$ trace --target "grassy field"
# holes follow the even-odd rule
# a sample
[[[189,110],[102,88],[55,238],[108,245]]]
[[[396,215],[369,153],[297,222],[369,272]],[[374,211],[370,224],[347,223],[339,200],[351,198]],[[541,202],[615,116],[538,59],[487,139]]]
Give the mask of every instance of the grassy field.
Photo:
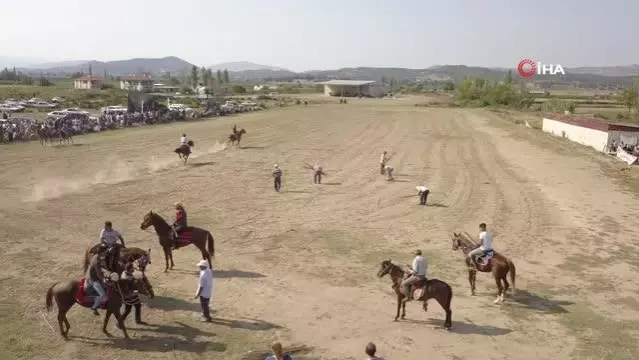
[[[615,161],[529,128],[512,124],[527,121],[522,115],[473,109],[449,109],[412,106],[422,99],[408,97],[403,100],[353,100],[344,106],[329,98],[330,103],[290,107],[201,122],[137,128],[78,137],[76,146],[43,148],[34,142],[3,147],[2,166],[12,170],[1,175],[0,234],[5,241],[0,251],[2,290],[0,294],[0,358],[33,360],[57,358],[74,359],[148,359],[220,357],[227,359],[259,359],[273,340],[299,345],[301,359],[361,359],[366,342],[375,341],[382,356],[409,359],[489,359],[493,357],[527,360],[531,358],[624,360],[635,359],[639,320],[636,271],[638,266],[635,237],[639,222],[633,214],[639,207],[633,188],[625,186]],[[144,306],[143,316],[150,326],[139,326],[127,319],[132,340],[126,341],[111,322],[112,339],[100,332],[101,322],[84,309],[76,308],[69,313],[71,339],[65,342],[57,332],[56,316],[43,310],[45,289],[58,280],[80,278],[82,251],[95,242],[103,221],[111,219],[130,245],[152,249],[153,262],[148,273],[157,295]],[[174,201],[185,203],[191,224],[211,230],[216,240],[214,308],[216,321],[210,324],[198,322],[198,304],[191,298],[197,279],[198,252],[190,246],[175,252],[176,269],[166,274],[156,235],[138,229],[144,213],[153,210],[168,218]],[[394,323],[394,303],[389,280],[375,277],[380,261],[390,258],[399,265],[410,262],[413,249],[420,248],[429,256],[429,275],[450,283],[454,290],[452,334],[440,330],[444,314],[434,301],[426,314],[416,303],[407,305],[408,320]],[[470,296],[462,254],[451,251],[450,234],[463,230],[476,234],[478,222],[486,222],[495,234],[495,246],[517,264],[517,291],[500,306],[493,305],[495,283],[487,274],[478,275],[478,297]],[[183,166],[171,151],[182,131],[191,135],[198,145],[189,165]],[[378,174],[379,152],[389,149],[398,179],[390,183]],[[247,130],[242,148],[227,148],[222,144],[234,123]],[[314,185],[304,162],[320,161],[328,173],[323,185]],[[274,163],[279,163],[284,172],[282,193],[273,192],[270,173]],[[432,191],[427,207],[419,207],[415,186],[424,182]]]

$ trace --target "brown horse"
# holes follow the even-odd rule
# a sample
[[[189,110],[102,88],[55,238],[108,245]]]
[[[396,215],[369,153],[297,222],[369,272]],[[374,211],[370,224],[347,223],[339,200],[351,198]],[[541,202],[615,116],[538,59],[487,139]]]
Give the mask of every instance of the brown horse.
[[[236,142],[238,147],[240,146],[241,139],[243,134],[246,134],[246,132],[244,128],[240,129],[242,130],[233,133],[228,136],[228,143],[232,145]]]
[[[186,145],[182,145],[174,150],[175,153],[177,153],[181,160],[183,158],[185,165],[191,153],[191,148],[195,147],[194,146],[194,142],[190,140],[189,140]]]
[[[121,248],[119,252],[119,264],[112,264],[110,270],[120,273],[124,270],[124,265],[128,263],[132,263],[137,261],[137,270],[144,273],[148,265],[151,264],[150,249],[146,251],[140,248],[134,247],[129,247],[125,248]],[[85,274],[92,256],[97,253],[100,248],[101,244],[94,245],[86,250],[84,259],[83,270]]]
[[[143,231],[153,225],[157,235],[164,252],[166,265],[165,272],[169,271],[169,259],[170,261],[170,269],[173,269],[174,265],[172,254],[173,244],[170,237],[173,229],[159,214],[149,211],[144,217],[140,227]],[[188,227],[181,232],[179,241],[180,247],[185,246],[193,243],[201,252],[203,259],[208,261],[210,267],[212,268],[211,259],[214,255],[215,250],[214,245],[214,239],[211,233],[207,230],[196,227]]]
[[[493,255],[487,263],[477,263],[476,269],[468,255],[468,253],[479,246],[469,236],[465,236],[460,233],[453,233],[452,244],[453,251],[460,249],[464,255],[466,265],[468,268],[468,277],[471,288],[471,293],[474,297],[476,286],[476,272],[492,272],[494,278],[498,288],[498,294],[494,303],[499,304],[503,303],[505,295],[510,286],[506,276],[510,273],[510,279],[512,283],[512,288],[515,292],[515,285],[516,269],[514,263],[508,258],[498,253],[493,251]]]
[[[58,308],[58,314],[57,318],[61,335],[67,340],[70,327],[66,314],[75,303],[77,303],[84,307],[90,308],[92,304],[92,296],[86,295],[82,303],[77,299],[78,291],[82,285],[80,280],[68,280],[55,283],[49,288],[46,294],[46,310],[51,312],[54,298]],[[110,335],[106,328],[112,313],[118,322],[118,327],[123,331],[125,338],[129,338],[120,310],[121,306],[127,302],[124,299],[127,294],[123,294],[121,286],[130,285],[123,280],[119,280],[110,283],[107,287],[107,291],[109,298],[103,306],[107,310],[102,330],[105,334]],[[135,279],[133,282],[133,289],[144,295],[153,296],[152,288],[148,280],[145,276],[141,279]]]
[[[415,284],[411,289],[413,295],[413,299],[423,302],[423,309],[427,312],[427,303],[428,299],[434,298],[442,307],[446,313],[446,318],[443,326],[449,331],[452,326],[452,311],[450,307],[453,295],[451,287],[446,283],[437,279],[431,279],[424,282]],[[380,278],[389,273],[392,283],[392,287],[397,296],[397,312],[394,320],[397,321],[400,316],[400,307],[402,311],[401,319],[405,319],[406,313],[406,303],[401,301],[406,296],[402,293],[401,284],[405,277],[405,272],[399,266],[392,263],[391,260],[386,260],[381,263],[381,267],[377,274]]]

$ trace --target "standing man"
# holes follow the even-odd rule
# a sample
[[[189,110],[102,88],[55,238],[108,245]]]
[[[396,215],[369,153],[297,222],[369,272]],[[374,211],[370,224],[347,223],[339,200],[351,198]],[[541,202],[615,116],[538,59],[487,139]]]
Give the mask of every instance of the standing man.
[[[203,313],[203,321],[209,322],[213,320],[210,315],[209,303],[210,305],[210,299],[212,295],[213,277],[212,271],[208,265],[208,261],[202,259],[197,265],[200,269],[200,274],[199,281],[196,293],[194,298],[199,298]]]
[[[124,280],[127,288],[126,293],[127,302],[125,304],[125,309],[122,315],[122,321],[125,321],[127,317],[130,313],[133,307],[135,307],[135,320],[136,324],[147,324],[141,320],[141,302],[137,292],[137,290],[133,290],[134,277],[134,267],[132,262],[127,263],[123,272],[121,276],[121,280]]]
[[[390,165],[385,165],[384,168],[384,170],[387,176],[387,181],[393,181],[394,179],[393,174],[394,168]]]
[[[279,192],[281,187],[281,180],[282,172],[278,164],[275,164],[274,166],[274,170],[272,174],[272,175],[274,179],[274,187],[276,192]]]
[[[418,191],[418,195],[420,196],[420,205],[426,205],[427,198],[429,193],[429,189],[424,185],[415,186]]]
[[[386,163],[389,159],[385,156],[387,156],[387,152],[385,149],[382,154],[380,160],[380,174],[383,175],[385,174],[385,167]]]
[[[316,162],[314,166],[312,168],[314,175],[314,184],[321,184],[321,179],[323,174],[324,174],[322,166],[318,163]]]
[[[411,275],[401,283],[402,288],[405,298],[401,300],[404,303],[411,300],[412,296],[411,291],[411,286],[421,281],[426,279],[427,263],[426,258],[422,256],[421,250],[417,250],[413,253],[417,256],[413,259],[412,267],[408,269]]]
[[[492,241],[492,233],[487,231],[487,227],[485,223],[481,223],[479,226],[480,231],[479,236],[480,246],[473,250],[468,253],[468,255],[476,270],[478,266],[477,263],[477,258],[478,258],[484,255],[489,251],[493,250]]]

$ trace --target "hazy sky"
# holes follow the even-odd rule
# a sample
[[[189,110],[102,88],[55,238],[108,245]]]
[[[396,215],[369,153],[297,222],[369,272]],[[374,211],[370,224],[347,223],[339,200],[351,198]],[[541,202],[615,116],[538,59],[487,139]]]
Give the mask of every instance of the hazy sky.
[[[519,1],[513,0],[443,0],[439,1],[419,0],[261,0],[104,0],[0,0],[0,56],[33,57],[51,60],[112,60],[139,57],[160,57],[174,55],[201,66],[230,61],[247,61],[297,70],[327,69],[351,66],[379,66],[421,68],[442,64],[513,67],[524,57],[551,64],[560,64],[566,67],[596,65],[622,65],[639,63],[639,47],[637,40],[639,25],[639,1],[552,0]]]

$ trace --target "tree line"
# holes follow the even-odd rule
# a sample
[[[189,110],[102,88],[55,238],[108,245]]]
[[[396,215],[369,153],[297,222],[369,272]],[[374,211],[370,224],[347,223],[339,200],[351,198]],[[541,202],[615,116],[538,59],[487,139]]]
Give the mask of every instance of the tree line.
[[[0,73],[0,81],[5,82],[16,84],[31,85],[37,84],[40,86],[50,86],[54,84],[48,79],[41,74],[39,78],[35,79],[28,75],[16,70],[15,67],[10,71],[6,66]]]

